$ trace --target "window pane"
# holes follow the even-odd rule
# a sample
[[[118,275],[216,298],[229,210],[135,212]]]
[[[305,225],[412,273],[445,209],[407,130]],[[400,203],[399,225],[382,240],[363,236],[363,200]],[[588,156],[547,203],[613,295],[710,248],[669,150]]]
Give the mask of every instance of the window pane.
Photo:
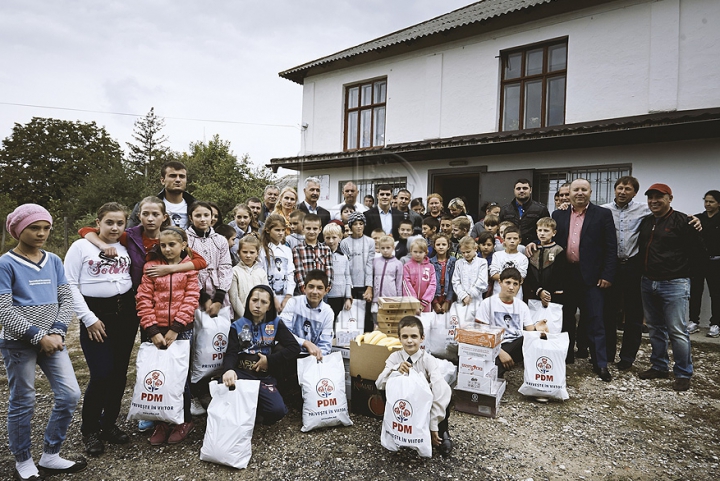
[[[504,108],[503,113],[503,130],[515,130],[519,129],[519,122],[520,84],[513,84],[504,86],[504,95],[503,104]]]
[[[543,67],[543,49],[542,48],[538,49],[527,51],[526,58],[526,70],[525,75],[527,76],[541,74]]]
[[[362,88],[361,97],[361,106],[363,106],[370,105],[372,101],[372,84],[368,84],[366,85],[362,85],[361,90]]]
[[[385,122],[385,107],[374,108],[374,127],[373,146],[384,146]]]
[[[357,124],[358,112],[348,112],[347,133],[346,131],[347,139],[347,149],[357,149]]]
[[[357,108],[358,104],[359,89],[358,87],[354,87],[349,89],[348,90],[348,108]]]
[[[516,54],[511,54],[506,57],[506,63],[504,73],[504,79],[512,79],[520,77],[521,71],[522,53],[514,53]]]
[[[371,146],[371,110],[367,109],[360,112],[360,148],[365,148]]]
[[[559,125],[564,124],[565,100],[565,76],[548,79],[547,84],[546,117],[546,126]]]
[[[384,103],[386,98],[386,81],[376,82],[374,85],[374,103]]]
[[[567,63],[567,44],[561,44],[548,47],[548,54],[549,60],[548,71],[553,71],[566,69]]]
[[[523,128],[536,128],[541,126],[542,114],[542,80],[537,80],[529,82],[525,83],[524,112],[524,122]]]

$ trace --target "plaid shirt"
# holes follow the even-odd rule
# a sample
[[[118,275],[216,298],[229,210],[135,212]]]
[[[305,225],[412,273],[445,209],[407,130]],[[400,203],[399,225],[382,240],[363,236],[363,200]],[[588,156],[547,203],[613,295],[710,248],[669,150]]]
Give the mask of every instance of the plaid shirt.
[[[295,277],[298,290],[305,285],[304,281],[306,273],[314,269],[323,270],[327,274],[329,281],[329,287],[331,287],[334,272],[333,267],[333,259],[332,252],[328,246],[323,243],[319,242],[314,246],[308,245],[305,241],[292,249],[295,268]]]

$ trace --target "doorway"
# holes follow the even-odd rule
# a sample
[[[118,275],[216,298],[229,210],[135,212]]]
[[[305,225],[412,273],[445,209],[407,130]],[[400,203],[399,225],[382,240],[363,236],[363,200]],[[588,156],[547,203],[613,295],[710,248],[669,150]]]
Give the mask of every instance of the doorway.
[[[442,196],[445,207],[451,199],[458,197],[464,201],[468,213],[475,219],[477,218],[480,202],[479,194],[480,190],[480,169],[474,168],[469,172],[459,172],[455,169],[450,170],[444,169],[435,172],[429,171],[429,193],[436,193]]]

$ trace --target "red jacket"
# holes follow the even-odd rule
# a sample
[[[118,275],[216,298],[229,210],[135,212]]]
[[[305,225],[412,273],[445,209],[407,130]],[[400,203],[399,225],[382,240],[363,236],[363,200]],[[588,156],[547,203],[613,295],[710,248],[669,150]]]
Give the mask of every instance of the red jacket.
[[[176,332],[181,332],[187,329],[192,323],[194,319],[194,313],[199,304],[200,290],[197,271],[193,271],[175,273],[165,276],[152,278],[144,274],[136,295],[137,311],[140,318],[140,325],[150,337],[160,332],[160,328],[169,328]],[[155,260],[146,262],[144,267],[145,271],[151,266],[166,264],[164,261]],[[187,257],[180,262],[193,262]]]

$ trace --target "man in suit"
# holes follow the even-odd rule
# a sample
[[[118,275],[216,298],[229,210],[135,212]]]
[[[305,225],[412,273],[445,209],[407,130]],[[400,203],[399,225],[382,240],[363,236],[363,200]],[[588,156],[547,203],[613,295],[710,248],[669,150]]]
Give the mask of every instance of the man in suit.
[[[364,235],[370,236],[374,229],[380,228],[389,235],[392,235],[395,240],[399,240],[399,235],[398,230],[400,222],[404,219],[404,214],[396,209],[391,208],[392,194],[392,187],[387,184],[383,184],[378,187],[377,198],[378,206],[368,210],[364,213],[366,220]]]
[[[310,213],[317,214],[321,219],[323,227],[329,223],[331,219],[330,212],[322,207],[317,205],[317,202],[320,196],[320,179],[313,177],[308,177],[305,181],[304,193],[305,199],[297,205],[297,209],[301,210],[307,214]]]
[[[576,329],[575,318],[576,309],[580,309],[582,321],[587,322],[587,332],[593,369],[603,381],[608,382],[612,379],[607,367],[608,362],[607,355],[603,311],[605,299],[605,290],[611,286],[615,276],[617,259],[617,242],[613,217],[611,212],[590,202],[592,192],[590,183],[584,179],[575,179],[570,186],[570,209],[553,211],[552,217],[557,223],[556,242],[565,249],[568,262],[568,277],[562,301],[563,305],[563,331],[569,332],[570,344],[567,359],[568,364],[574,362],[574,349]],[[584,329],[579,328],[579,335],[583,335]]]

